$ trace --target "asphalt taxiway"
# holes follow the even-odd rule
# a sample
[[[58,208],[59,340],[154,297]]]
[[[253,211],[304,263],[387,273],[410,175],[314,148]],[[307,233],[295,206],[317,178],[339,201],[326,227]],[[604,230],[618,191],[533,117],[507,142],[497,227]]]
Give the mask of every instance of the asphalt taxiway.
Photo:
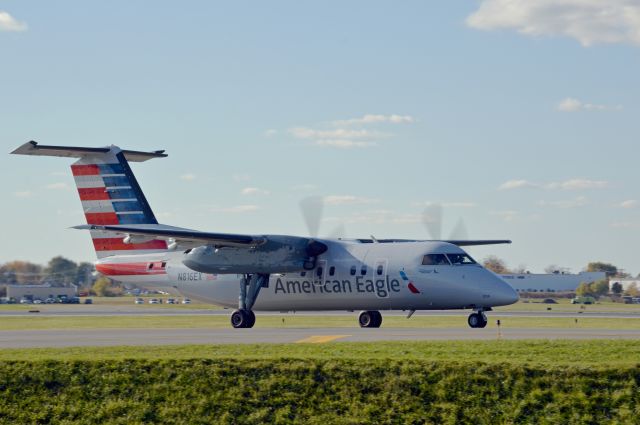
[[[324,343],[334,341],[363,342],[386,341],[462,340],[533,339],[640,339],[640,330],[530,328],[502,329],[498,332],[497,328],[474,329],[468,328],[431,328],[427,329],[405,328],[387,328],[373,329],[349,328],[257,328],[250,329],[100,329],[0,331],[0,348],[25,348],[48,347],[141,345],[219,344],[276,343]]]

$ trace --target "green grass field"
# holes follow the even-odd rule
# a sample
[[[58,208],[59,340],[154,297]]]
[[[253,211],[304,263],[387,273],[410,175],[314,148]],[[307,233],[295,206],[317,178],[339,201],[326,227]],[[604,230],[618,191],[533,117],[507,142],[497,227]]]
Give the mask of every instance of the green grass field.
[[[335,342],[324,344],[245,344],[150,346],[84,347],[26,349],[0,349],[0,361],[84,360],[115,360],[134,359],[157,360],[188,359],[257,359],[261,360],[306,359],[324,360],[337,359],[357,361],[376,360],[408,360],[498,364],[503,363],[554,368],[560,368],[568,366],[591,369],[604,369],[618,367],[634,367],[640,365],[640,341],[628,340],[530,340],[503,340],[499,341],[436,341],[355,343],[351,342]]]
[[[455,342],[356,343],[232,345],[0,350],[0,424],[33,423],[141,424],[145,423],[242,424],[280,423],[333,424],[396,423],[462,424],[530,423],[535,424],[602,424],[637,423],[640,412],[640,344],[634,341],[508,341],[486,342]]]
[[[87,316],[34,316],[4,316],[0,322],[0,330],[57,329],[152,328],[229,328],[229,318],[225,315],[175,315]],[[501,317],[502,328],[571,328],[610,329],[640,329],[640,319],[604,318],[579,318],[577,322],[575,318],[517,317]],[[352,328],[357,326],[357,315],[320,316],[304,315],[262,315],[258,313],[255,328],[280,328],[295,327],[316,328],[321,327]],[[394,328],[456,328],[467,325],[465,316],[415,316],[409,319],[402,316],[384,316],[383,327]],[[489,327],[496,327],[496,318],[489,316]]]

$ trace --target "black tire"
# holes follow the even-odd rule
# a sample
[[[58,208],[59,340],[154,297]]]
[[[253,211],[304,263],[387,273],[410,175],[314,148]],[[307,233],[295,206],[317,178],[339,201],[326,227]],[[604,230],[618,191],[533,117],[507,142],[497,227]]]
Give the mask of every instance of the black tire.
[[[371,327],[372,323],[374,323],[374,318],[370,311],[362,311],[359,315],[358,321],[361,328],[367,328]]]
[[[253,323],[251,323],[251,319],[252,315],[246,310],[235,310],[232,314],[230,318],[231,324],[234,328],[247,328],[253,326]],[[252,317],[255,323],[255,316]]]
[[[248,318],[247,325],[244,327],[248,328],[252,328],[255,324],[256,320],[256,317],[253,311],[249,310],[245,312],[247,313]]]
[[[485,328],[488,322],[487,318],[486,317],[483,313],[477,313],[480,317],[480,322],[477,327],[480,328]]]
[[[468,323],[471,328],[478,328],[478,324],[479,324],[481,320],[480,315],[476,313],[473,313],[468,316]]]
[[[380,312],[378,311],[372,311],[371,313],[373,316],[374,321],[373,322],[370,327],[374,328],[378,328],[381,326],[382,322],[382,316]]]

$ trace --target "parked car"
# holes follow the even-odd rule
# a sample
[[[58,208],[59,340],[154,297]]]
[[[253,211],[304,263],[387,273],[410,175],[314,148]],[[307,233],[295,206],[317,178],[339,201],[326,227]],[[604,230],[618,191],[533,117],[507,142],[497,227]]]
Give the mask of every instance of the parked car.
[[[160,303],[158,299],[154,298],[153,298],[148,301],[149,304],[158,304]]]
[[[24,298],[20,300],[20,304],[31,304],[33,303],[32,300]]]
[[[141,298],[136,298],[134,302],[136,304],[144,304],[144,300]]]
[[[185,298],[182,300],[182,304],[191,304],[191,300],[189,298]]]
[[[168,298],[167,300],[167,304],[177,304],[176,300],[172,298]]]
[[[87,298],[84,300],[84,304],[93,304],[93,302],[91,298]]]
[[[50,297],[45,300],[46,305],[47,304],[52,304],[56,302],[56,300],[54,298]]]
[[[34,301],[33,299],[33,304],[42,304],[43,302],[43,301],[39,299],[35,299]]]
[[[583,304],[587,305],[596,303],[595,302],[595,298],[590,296],[585,296],[581,297],[576,297],[571,300],[571,304]]]

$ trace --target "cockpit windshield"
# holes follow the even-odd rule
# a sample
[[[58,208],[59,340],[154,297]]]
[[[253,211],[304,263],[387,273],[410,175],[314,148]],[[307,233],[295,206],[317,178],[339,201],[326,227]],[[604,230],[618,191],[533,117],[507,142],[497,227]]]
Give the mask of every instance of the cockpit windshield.
[[[451,264],[456,265],[472,264],[476,264],[476,261],[468,255],[466,254],[447,254],[448,259],[450,260]]]
[[[450,265],[449,261],[444,254],[428,254],[424,256],[422,261],[422,265],[427,265],[431,266],[438,265]]]

